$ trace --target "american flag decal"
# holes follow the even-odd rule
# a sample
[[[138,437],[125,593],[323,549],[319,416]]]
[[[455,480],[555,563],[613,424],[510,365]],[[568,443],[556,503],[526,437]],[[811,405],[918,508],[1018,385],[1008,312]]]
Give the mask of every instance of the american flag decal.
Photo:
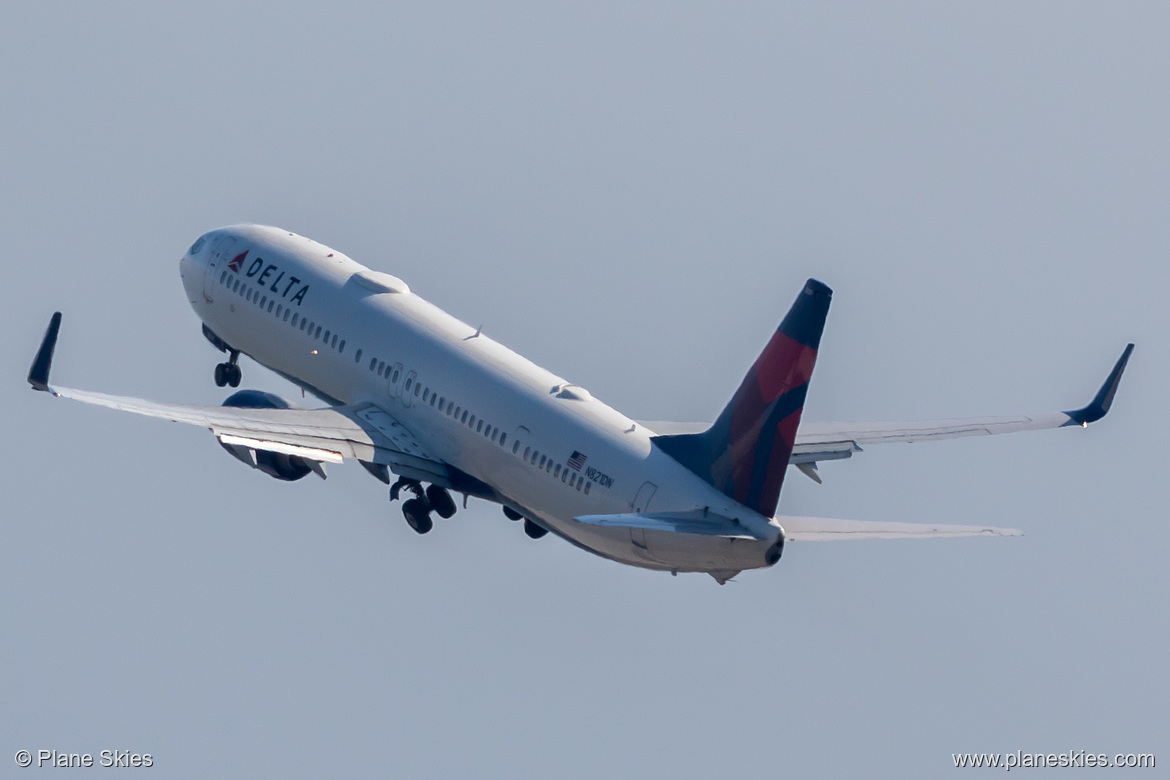
[[[587,460],[587,456],[577,451],[573,451],[567,462],[569,467],[579,472],[582,468]]]

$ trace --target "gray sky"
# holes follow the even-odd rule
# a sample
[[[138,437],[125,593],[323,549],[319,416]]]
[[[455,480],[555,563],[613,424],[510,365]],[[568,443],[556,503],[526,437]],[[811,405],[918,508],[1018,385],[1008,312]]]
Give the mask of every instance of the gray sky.
[[[156,776],[816,776],[936,777],[952,770],[952,752],[1152,752],[1169,763],[1166,471],[1167,295],[1170,197],[1169,10],[1157,4],[642,4],[516,5],[206,4],[180,11],[167,4],[8,4],[0,37],[0,227],[5,243],[1,401],[9,412],[0,547],[0,775],[18,749],[151,752]],[[1020,526],[1025,538],[790,545],[780,565],[720,588],[707,576],[668,577],[595,559],[551,537],[536,542],[481,502],[418,538],[361,468],[334,468],[328,481],[275,482],[227,457],[204,432],[54,400],[29,391],[23,380],[51,311],[65,312],[54,378],[62,384],[184,402],[221,402],[210,376],[217,358],[183,296],[177,258],[201,231],[242,220],[282,225],[406,279],[415,291],[636,418],[711,419],[723,405],[808,275],[836,289],[806,417],[849,420],[1051,411],[1087,403],[1127,340],[1138,345],[1110,418],[1088,429],[871,450],[823,469],[824,486],[790,474],[780,512],[853,518]],[[245,359],[244,386],[300,394]]]

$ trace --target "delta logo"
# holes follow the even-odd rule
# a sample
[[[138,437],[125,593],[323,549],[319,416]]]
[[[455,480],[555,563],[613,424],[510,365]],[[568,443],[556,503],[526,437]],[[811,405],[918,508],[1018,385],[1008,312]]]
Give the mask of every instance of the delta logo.
[[[259,286],[267,289],[272,293],[288,300],[289,304],[295,303],[300,306],[309,288],[308,284],[303,284],[299,278],[288,275],[275,264],[267,263],[261,258],[257,257],[252,260],[244,274],[247,278],[252,280]],[[239,273],[243,267],[247,250],[228,263],[228,268],[235,272]]]

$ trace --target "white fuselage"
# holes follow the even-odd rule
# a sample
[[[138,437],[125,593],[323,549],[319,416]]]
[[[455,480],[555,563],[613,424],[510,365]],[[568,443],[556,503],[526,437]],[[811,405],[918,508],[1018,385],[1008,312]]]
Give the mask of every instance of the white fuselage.
[[[407,428],[430,455],[490,485],[507,503],[555,533],[599,555],[640,567],[681,571],[735,571],[766,566],[765,552],[782,532],[773,520],[776,536],[763,540],[601,527],[573,520],[583,515],[705,510],[727,517],[769,523],[709,485],[652,444],[651,431],[410,292],[400,279],[368,269],[323,244],[276,228],[247,225],[211,231],[182,259],[181,272],[190,302],[200,319],[227,344],[332,404],[376,403]]]

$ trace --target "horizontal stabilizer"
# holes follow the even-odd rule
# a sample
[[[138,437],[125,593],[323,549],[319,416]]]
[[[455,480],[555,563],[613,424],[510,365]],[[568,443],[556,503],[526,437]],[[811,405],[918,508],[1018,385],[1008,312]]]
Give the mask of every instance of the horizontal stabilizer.
[[[966,537],[973,536],[1023,536],[1022,530],[984,526],[927,524],[896,522],[864,521],[792,516],[778,516],[778,520],[783,528],[786,541],[826,541],[884,539]]]
[[[689,512],[652,513],[632,513],[580,516],[575,518],[578,522],[601,527],[629,528],[697,535],[763,539],[767,537],[754,533],[733,519],[700,510]]]

